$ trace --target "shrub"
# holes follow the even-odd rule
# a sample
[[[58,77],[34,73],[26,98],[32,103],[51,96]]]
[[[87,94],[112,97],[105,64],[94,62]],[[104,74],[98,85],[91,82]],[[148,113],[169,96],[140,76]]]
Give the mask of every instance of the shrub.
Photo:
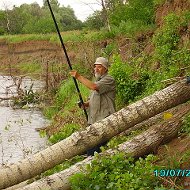
[[[155,159],[155,156],[149,155],[144,159],[140,158],[136,161],[131,157],[127,158],[123,153],[118,153],[112,156],[104,156],[102,157],[97,155],[96,159],[92,161],[91,165],[88,165],[86,173],[78,173],[71,177],[71,185],[73,190],[87,190],[91,189],[102,190],[108,189],[113,190],[127,190],[131,189],[136,190],[152,189],[157,186],[159,182],[158,182],[157,178],[153,176],[154,167],[152,163]]]
[[[180,37],[180,32],[181,28],[186,28],[188,27],[188,23],[190,19],[190,12],[184,12],[179,16],[173,13],[170,14],[166,16],[164,22],[164,26],[158,30],[153,38],[153,42],[155,46],[155,52],[154,56],[155,60],[161,63],[163,67],[168,67],[168,66],[173,64],[184,65],[188,65],[190,60],[190,52],[188,48],[189,41],[186,41],[185,44],[182,44],[183,47],[180,47],[181,38]]]
[[[123,35],[127,35],[129,38],[129,36],[134,37],[134,35],[140,32],[143,32],[151,29],[154,28],[154,24],[146,24],[141,21],[137,20],[133,21],[129,20],[130,21],[124,21],[126,22],[123,21],[121,22],[117,30],[119,31],[117,32]]]
[[[133,100],[134,100],[135,97],[140,95],[143,91],[145,88],[146,82],[149,78],[149,74],[144,71],[140,72],[138,70],[138,74],[136,69],[127,63],[123,63],[120,59],[119,57],[115,57],[114,63],[112,65],[110,69],[110,73],[115,79],[117,87],[117,96],[119,103],[123,103],[126,104]]]

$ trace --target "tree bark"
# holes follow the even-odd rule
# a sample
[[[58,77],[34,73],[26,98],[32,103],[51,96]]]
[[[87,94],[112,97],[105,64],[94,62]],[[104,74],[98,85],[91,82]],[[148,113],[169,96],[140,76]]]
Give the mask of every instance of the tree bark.
[[[104,20],[106,24],[106,26],[109,32],[111,32],[111,27],[110,26],[108,12],[105,5],[104,0],[101,0],[102,9],[103,15]]]
[[[171,113],[173,115],[180,110],[186,107],[189,103],[190,102],[186,102],[186,103],[178,105],[178,106],[171,108],[152,117],[147,119],[142,122],[137,124],[130,128],[120,133],[118,136],[124,136],[128,135],[133,131],[140,129],[145,128],[147,129],[153,125],[155,125],[163,121],[165,111],[167,113]]]
[[[190,111],[190,104],[183,108],[176,114],[172,118],[157,125],[154,125],[148,129],[148,130],[128,141],[119,145],[116,150],[110,150],[103,152],[105,153],[99,153],[102,154],[111,155],[115,154],[118,150],[124,152],[130,156],[131,155],[135,157],[143,156],[148,153],[155,152],[160,145],[165,143],[169,141],[177,135],[182,123],[182,121],[181,117]],[[80,172],[85,172],[85,169],[88,163],[89,165],[94,159],[94,157],[87,157],[86,159],[80,162],[61,172],[57,173],[35,182],[22,188],[16,189],[19,190],[44,190],[42,189],[51,190],[55,190],[60,189],[69,190],[70,188],[69,178],[73,175]]]
[[[74,133],[69,137],[54,145],[28,158],[22,160],[18,163],[12,165],[6,168],[0,170],[0,189],[8,187],[26,180],[31,178],[53,167],[58,164],[62,163],[64,160],[83,153],[87,150],[99,144],[107,141],[114,136],[131,127],[163,111],[180,104],[190,99],[190,86],[186,80],[182,80],[160,91],[155,92],[154,94],[136,102],[126,107],[104,119],[91,125],[84,130]]]

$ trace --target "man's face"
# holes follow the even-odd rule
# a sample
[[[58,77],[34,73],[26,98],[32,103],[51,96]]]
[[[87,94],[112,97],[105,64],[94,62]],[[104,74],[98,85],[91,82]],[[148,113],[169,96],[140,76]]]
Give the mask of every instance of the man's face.
[[[95,77],[98,78],[105,74],[107,71],[107,69],[101,65],[96,64],[98,65],[96,65],[95,63],[94,68]]]

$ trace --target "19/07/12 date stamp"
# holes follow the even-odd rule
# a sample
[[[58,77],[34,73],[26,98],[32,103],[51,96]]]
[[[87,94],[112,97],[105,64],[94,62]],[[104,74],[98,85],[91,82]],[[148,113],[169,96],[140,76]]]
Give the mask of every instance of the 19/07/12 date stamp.
[[[163,169],[159,170],[158,169],[154,170],[154,176],[156,177],[160,176],[158,177],[190,177],[190,169]]]

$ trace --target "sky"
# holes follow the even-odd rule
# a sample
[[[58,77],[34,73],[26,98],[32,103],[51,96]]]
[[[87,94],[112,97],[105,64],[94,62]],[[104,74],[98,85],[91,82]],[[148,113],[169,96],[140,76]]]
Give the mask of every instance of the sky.
[[[68,6],[69,5],[73,8],[78,19],[83,21],[91,14],[96,10],[100,10],[101,8],[102,7],[98,4],[98,0],[59,0],[57,1],[61,4],[60,5]],[[30,4],[34,2],[37,2],[41,7],[43,4],[43,0],[0,0],[0,9],[5,9],[5,7],[9,9],[10,9],[14,6],[12,5],[19,6],[25,3]]]

